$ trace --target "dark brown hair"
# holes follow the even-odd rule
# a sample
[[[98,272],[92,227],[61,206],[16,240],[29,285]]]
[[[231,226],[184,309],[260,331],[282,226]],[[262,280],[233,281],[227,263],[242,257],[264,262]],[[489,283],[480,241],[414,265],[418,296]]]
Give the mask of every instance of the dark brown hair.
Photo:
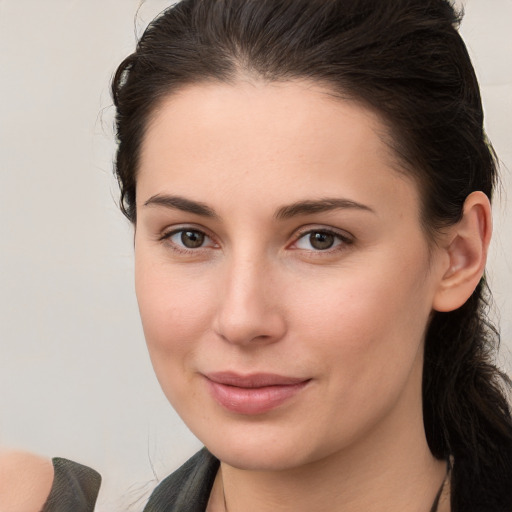
[[[461,218],[464,201],[471,192],[481,190],[491,198],[496,178],[496,158],[483,130],[483,114],[478,83],[464,43],[456,30],[460,19],[448,0],[183,0],[157,17],[146,30],[133,53],[122,62],[114,77],[112,88],[117,113],[116,122],[118,144],[116,171],[121,190],[121,209],[132,222],[136,222],[136,182],[140,149],[149,120],[162,99],[185,85],[208,81],[230,83],[246,73],[267,81],[306,79],[322,83],[341,96],[353,99],[376,111],[390,129],[390,142],[404,170],[416,178],[422,194],[422,219],[427,232],[432,238],[440,227],[456,223]],[[500,337],[487,319],[484,279],[470,298],[458,311],[435,314],[426,335],[423,391],[424,425],[432,454],[441,459],[453,458],[452,483],[452,512],[512,511],[512,421],[507,395],[509,381],[495,366],[494,359]]]

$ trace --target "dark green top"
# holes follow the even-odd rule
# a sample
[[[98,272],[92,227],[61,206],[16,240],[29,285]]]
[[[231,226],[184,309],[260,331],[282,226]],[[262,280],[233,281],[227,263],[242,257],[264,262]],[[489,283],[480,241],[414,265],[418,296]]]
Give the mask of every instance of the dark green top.
[[[153,492],[143,512],[205,512],[213,485],[219,466],[219,460],[203,448],[178,469],[160,483]]]
[[[48,498],[43,508],[42,512],[93,512],[99,490],[101,483],[101,476],[91,468],[63,458],[55,458],[52,460],[54,469],[54,478],[52,488]]]
[[[206,508],[215,477],[219,467],[219,461],[204,448],[193,456],[182,466],[161,482],[151,495],[143,512],[204,512]],[[95,471],[88,467],[63,458],[53,458],[54,479],[51,491],[42,512],[93,512],[101,483],[101,476]]]

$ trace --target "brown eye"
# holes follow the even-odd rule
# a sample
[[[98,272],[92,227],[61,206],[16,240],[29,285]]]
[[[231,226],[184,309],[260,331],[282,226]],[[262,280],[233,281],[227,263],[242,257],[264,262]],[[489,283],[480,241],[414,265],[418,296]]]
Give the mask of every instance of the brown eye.
[[[327,251],[338,247],[341,248],[352,243],[349,238],[339,233],[328,230],[319,229],[317,230],[312,230],[304,233],[298,238],[294,244],[294,248],[314,252]]]
[[[309,234],[309,241],[312,247],[317,250],[325,250],[330,248],[334,245],[335,241],[335,237],[333,234],[326,232],[313,232]]]
[[[190,255],[200,250],[213,249],[218,249],[219,245],[215,243],[213,239],[200,229],[189,228],[185,227],[164,234],[160,239],[165,245],[167,247],[179,253]]]
[[[191,250],[209,247],[215,247],[215,245],[210,237],[200,230],[192,229],[185,229],[176,230],[164,235],[164,236],[160,239],[169,243],[178,250]]]
[[[180,232],[180,239],[181,243],[184,247],[192,249],[201,247],[204,243],[205,239],[205,234],[199,231],[185,230]]]

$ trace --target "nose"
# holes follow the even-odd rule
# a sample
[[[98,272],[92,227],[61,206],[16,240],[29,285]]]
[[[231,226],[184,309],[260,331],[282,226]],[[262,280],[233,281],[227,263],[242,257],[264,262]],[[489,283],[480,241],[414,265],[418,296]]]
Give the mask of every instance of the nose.
[[[229,343],[241,345],[249,345],[274,343],[282,338],[286,331],[286,321],[283,313],[284,305],[279,303],[279,288],[268,265],[249,257],[242,261],[232,262],[222,279],[218,306],[214,323],[214,329],[219,336]]]

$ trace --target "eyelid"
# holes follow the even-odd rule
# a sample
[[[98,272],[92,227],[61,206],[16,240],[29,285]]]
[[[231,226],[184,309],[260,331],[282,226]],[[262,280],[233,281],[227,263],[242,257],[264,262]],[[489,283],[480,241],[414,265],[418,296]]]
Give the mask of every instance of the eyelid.
[[[317,250],[311,249],[311,252],[322,253],[328,253],[332,251],[340,250],[338,245],[342,245],[344,246],[353,244],[355,240],[353,236],[345,231],[328,226],[313,226],[309,225],[300,228],[294,233],[292,242],[289,247],[294,245],[301,239],[307,235],[313,233],[325,233],[337,237],[342,243],[325,250]],[[307,250],[297,248],[294,250]]]
[[[205,249],[218,248],[219,244],[214,236],[204,227],[192,224],[184,224],[182,225],[170,226],[161,231],[157,238],[159,242],[167,243],[173,247],[176,251],[188,253],[193,252],[198,252]],[[175,235],[185,231],[190,231],[202,233],[207,238],[211,240],[212,244],[198,247],[193,249],[178,245],[171,241],[171,238]]]

